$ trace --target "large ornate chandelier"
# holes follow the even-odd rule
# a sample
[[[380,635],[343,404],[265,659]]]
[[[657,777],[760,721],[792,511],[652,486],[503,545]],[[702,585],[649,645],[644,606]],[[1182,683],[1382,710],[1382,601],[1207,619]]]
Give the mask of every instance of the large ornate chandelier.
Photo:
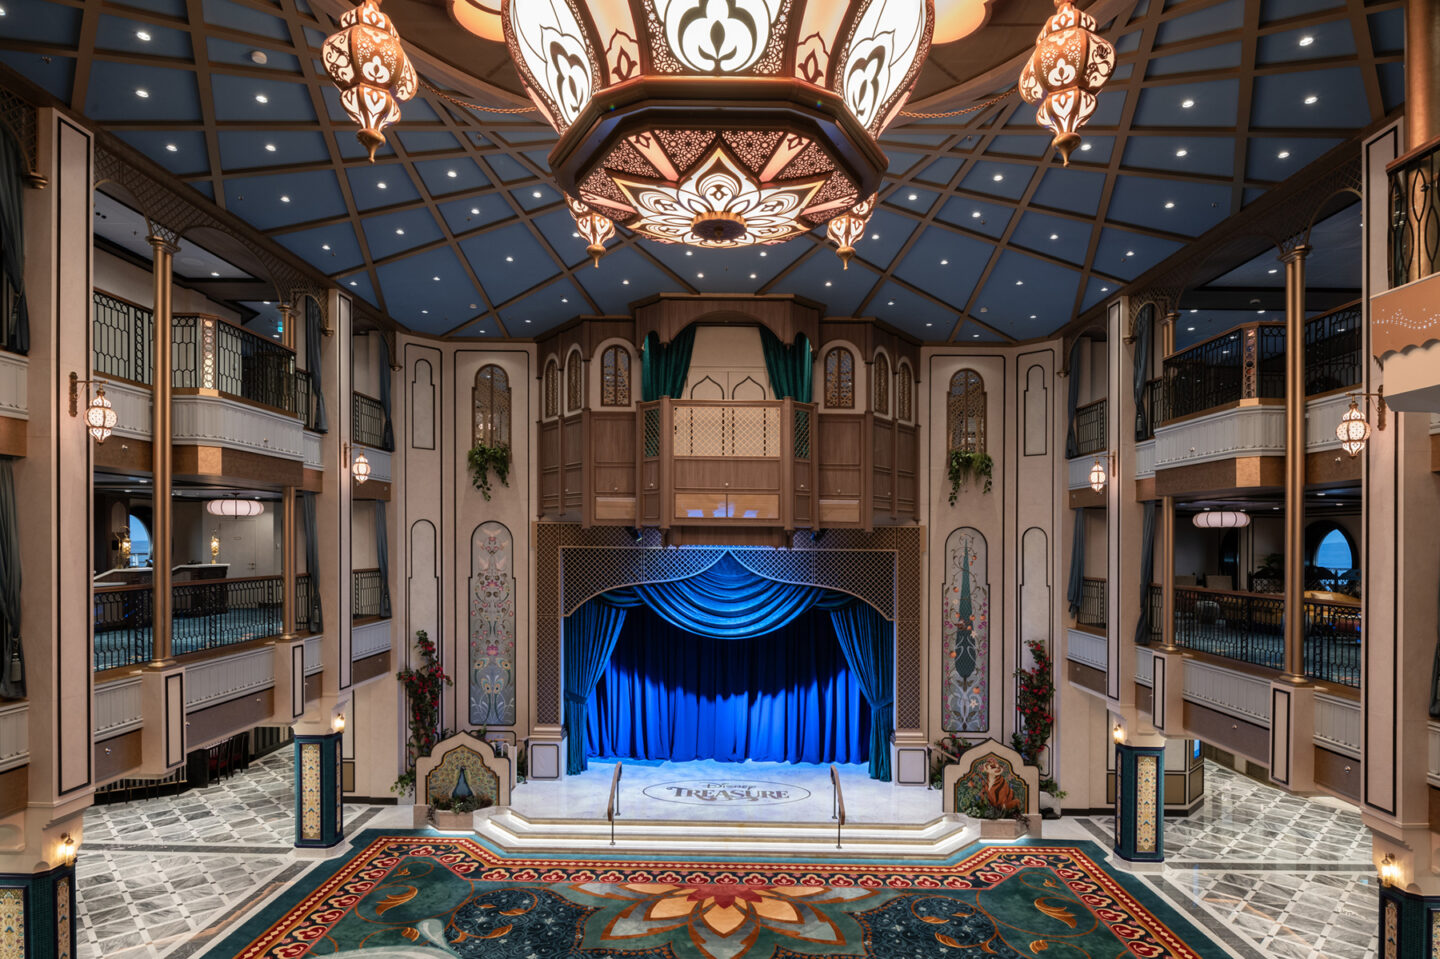
[[[343,109],[361,127],[356,137],[367,149],[372,163],[379,147],[386,142],[383,129],[401,118],[399,102],[411,99],[417,90],[417,76],[401,45],[400,38],[391,21],[379,8],[379,0],[362,0],[361,4],[341,15],[339,31],[327,38],[323,51],[323,63],[339,90]]]
[[[1018,88],[1026,102],[1037,105],[1036,122],[1054,133],[1052,144],[1060,152],[1064,165],[1068,165],[1070,155],[1082,141],[1078,131],[1096,110],[1098,92],[1114,71],[1116,59],[1114,46],[1095,33],[1097,22],[1089,13],[1079,11],[1071,0],[1055,0],[1056,13],[1049,18],[1039,34],[1034,52],[1022,71]]]

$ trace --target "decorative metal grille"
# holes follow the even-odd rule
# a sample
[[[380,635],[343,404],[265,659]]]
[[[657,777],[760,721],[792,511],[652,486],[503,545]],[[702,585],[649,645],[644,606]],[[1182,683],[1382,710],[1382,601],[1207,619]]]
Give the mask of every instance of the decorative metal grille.
[[[1271,324],[1247,327],[1226,333],[1166,359],[1163,367],[1164,393],[1167,419],[1179,418],[1234,403],[1244,398],[1283,398],[1285,394],[1285,327]]]
[[[1107,442],[1107,418],[1108,404],[1105,399],[1077,408],[1075,419],[1078,454],[1089,455],[1105,451],[1108,447]]]
[[[914,385],[912,371],[907,363],[902,362],[899,367],[897,378],[897,417],[903,422],[913,422],[914,417],[913,406]]]
[[[567,359],[566,370],[566,414],[582,411],[584,405],[583,384],[583,363],[578,352],[572,352]]]
[[[1440,263],[1440,203],[1435,185],[1440,174],[1440,154],[1433,149],[1410,159],[1389,174],[1389,196],[1390,218],[1388,242],[1390,287],[1396,287],[1433,274]]]
[[[379,448],[383,445],[383,427],[384,419],[383,408],[378,400],[357,392],[352,394],[352,439],[353,443]]]
[[[544,374],[544,418],[552,419],[559,415],[559,376],[558,365],[555,360],[551,359],[546,366]]]
[[[92,293],[92,363],[95,374],[148,385],[152,382],[153,312],[97,290]]]
[[[851,409],[855,408],[854,373],[854,356],[848,349],[836,347],[827,352],[825,363],[825,403],[827,408],[838,409]]]
[[[653,458],[659,456],[660,446],[660,434],[661,412],[659,408],[653,406],[643,410],[643,428],[644,432],[643,447],[643,455],[647,458]]]
[[[774,458],[781,455],[781,408],[778,404],[733,406],[709,405],[692,406],[676,403],[673,408],[674,443],[673,452],[674,457],[749,457]]]
[[[888,416],[890,412],[890,387],[891,373],[889,361],[885,354],[881,353],[876,355],[873,369],[874,385],[874,410],[877,414]]]
[[[811,421],[812,411],[808,408],[796,408],[794,414],[793,457],[799,460],[807,460],[811,458]]]
[[[977,372],[967,369],[956,372],[951,380],[947,404],[948,446],[949,451],[984,453],[986,449],[986,395],[983,380]]]
[[[1359,303],[1346,306],[1307,321],[1305,325],[1305,363],[1306,395],[1313,395],[1356,386],[1362,382],[1362,318]]]
[[[511,440],[511,393],[506,372],[497,365],[485,365],[477,372],[473,389],[472,444],[492,446],[510,445]]]
[[[263,337],[225,322],[213,315],[175,315],[172,320],[173,382],[175,387],[213,389],[222,393],[288,412],[296,412],[295,363],[294,353]]]
[[[614,345],[605,349],[602,355],[602,377],[601,406],[606,407],[628,407],[631,402],[630,374],[631,360],[629,351],[624,346]]]

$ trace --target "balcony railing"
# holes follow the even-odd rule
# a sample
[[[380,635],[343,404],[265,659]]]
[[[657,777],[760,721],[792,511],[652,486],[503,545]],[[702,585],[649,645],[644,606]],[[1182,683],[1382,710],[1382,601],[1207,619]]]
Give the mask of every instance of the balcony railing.
[[[1182,647],[1275,670],[1285,669],[1284,629],[1284,597],[1276,595],[1189,588],[1175,589],[1175,644]],[[1303,605],[1306,626],[1304,671],[1310,678],[1358,688],[1360,676],[1361,606],[1307,598]]]
[[[1147,598],[1150,610],[1149,627],[1150,640],[1152,644],[1158,644],[1163,641],[1163,596],[1162,587],[1157,584],[1151,584],[1148,589]]]
[[[1076,624],[1103,632],[1107,624],[1107,583],[1106,579],[1085,578],[1082,583],[1080,611],[1076,614]]]
[[[313,382],[309,371],[297,369],[295,375],[296,397],[296,411],[306,429],[314,430],[318,429],[318,401],[313,392]]]
[[[1147,415],[1145,422],[1146,429],[1140,429],[1140,418],[1137,411],[1137,439],[1141,441],[1153,439],[1155,429],[1169,417],[1163,378],[1157,377],[1146,382],[1143,392],[1142,403]]]
[[[1075,416],[1077,444],[1079,455],[1091,455],[1105,451],[1107,447],[1107,401],[1102,399],[1077,408]]]
[[[279,577],[256,577],[175,584],[172,588],[172,654],[177,656],[214,649],[281,634],[283,579]],[[94,594],[95,663],[96,671],[136,665],[155,658],[153,643],[153,590],[148,586],[95,587]]]
[[[352,615],[353,619],[376,618],[381,617],[383,609],[382,605],[383,583],[379,569],[358,569],[352,571]]]
[[[357,444],[365,445],[374,448],[384,448],[384,410],[379,400],[355,391],[352,401],[352,441]]]
[[[1440,199],[1435,188],[1440,172],[1440,152],[1433,143],[1413,155],[1404,157],[1389,169],[1389,235],[1388,239],[1389,285],[1391,289],[1434,274],[1440,264]]]
[[[311,601],[313,586],[313,581],[310,573],[303,573],[296,576],[295,617],[297,631],[316,632],[316,624],[311,621]]]
[[[1362,382],[1363,372],[1362,312],[1359,301],[1307,320],[1305,327],[1305,389],[1307,397],[1342,389],[1354,387]]]

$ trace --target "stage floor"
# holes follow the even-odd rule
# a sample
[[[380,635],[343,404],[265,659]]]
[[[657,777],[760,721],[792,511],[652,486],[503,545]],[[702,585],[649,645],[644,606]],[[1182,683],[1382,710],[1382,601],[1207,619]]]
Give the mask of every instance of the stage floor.
[[[832,791],[828,765],[757,762],[731,763],[706,760],[680,763],[624,762],[619,794],[620,818],[624,821],[682,821],[811,823],[832,822]],[[849,823],[923,824],[942,816],[941,792],[914,786],[902,786],[870,780],[865,764],[838,765]],[[615,763],[591,760],[587,772],[554,781],[531,781],[514,789],[511,807],[528,819],[603,820]]]

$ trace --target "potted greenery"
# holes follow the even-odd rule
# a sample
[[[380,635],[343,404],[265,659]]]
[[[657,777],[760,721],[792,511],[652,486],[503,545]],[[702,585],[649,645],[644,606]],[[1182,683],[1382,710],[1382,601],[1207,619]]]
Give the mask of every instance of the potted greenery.
[[[492,803],[486,798],[471,794],[457,799],[453,796],[433,797],[430,808],[430,820],[436,829],[444,831],[474,831],[474,815],[477,810],[488,808]]]
[[[1026,643],[1033,665],[1028,669],[1017,669],[1015,675],[1017,682],[1017,711],[1020,717],[1020,728],[1012,735],[1011,746],[1022,758],[1027,765],[1039,766],[1040,753],[1048,747],[1054,724],[1053,705],[1054,687],[1050,654],[1044,643],[1038,640],[1031,640]],[[1042,812],[1058,818],[1061,809],[1059,801],[1067,795],[1050,776],[1040,779],[1040,804]]]
[[[1015,840],[1027,835],[1029,831],[1029,821],[1022,807],[1017,803],[1004,807],[998,806],[989,801],[983,796],[971,793],[968,799],[960,808],[964,814],[980,822],[981,833],[980,838],[994,840]]]
[[[511,460],[511,450],[508,444],[489,445],[483,442],[478,442],[468,451],[467,460],[474,487],[480,491],[485,500],[489,501],[492,495],[491,480],[492,472],[501,485],[508,486],[508,476]]]
[[[983,492],[988,493],[992,490],[993,460],[987,453],[962,450],[952,450],[949,455],[948,464],[948,477],[951,485],[949,503],[953,506],[956,502],[959,492],[972,480],[983,480]]]
[[[1279,553],[1271,553],[1264,557],[1260,566],[1252,572],[1250,585],[1253,592],[1268,593],[1278,593],[1284,591],[1284,555]]]

